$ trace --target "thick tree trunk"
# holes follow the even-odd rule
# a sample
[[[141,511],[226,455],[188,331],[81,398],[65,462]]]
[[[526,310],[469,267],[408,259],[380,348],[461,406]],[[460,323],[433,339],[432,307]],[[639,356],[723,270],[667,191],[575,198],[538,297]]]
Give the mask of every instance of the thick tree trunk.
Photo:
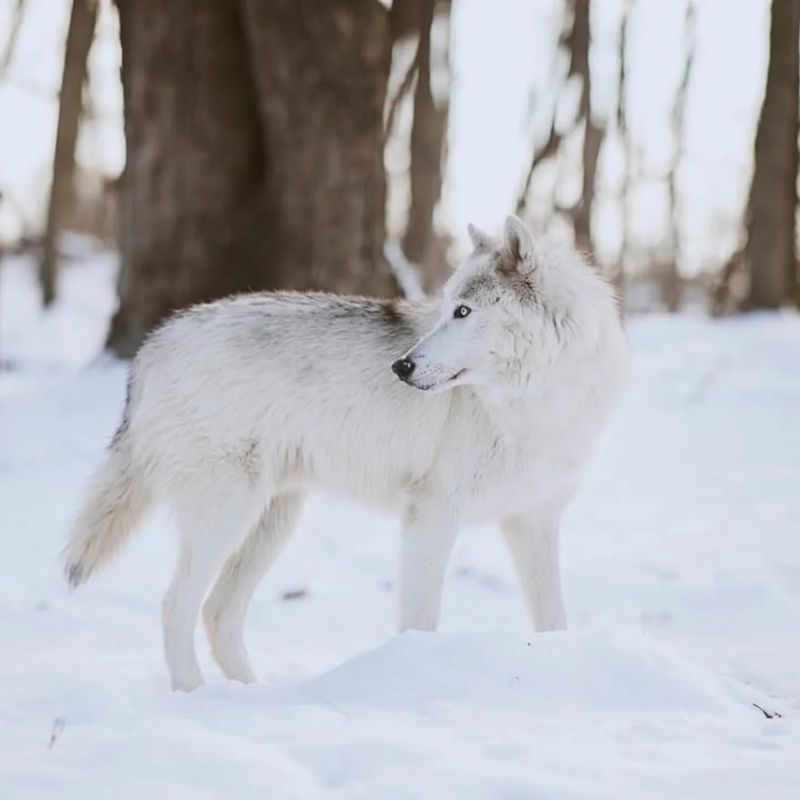
[[[798,170],[798,103],[799,77],[798,38],[800,34],[800,0],[773,0],[770,36],[770,55],[766,91],[758,127],[755,146],[755,170],[752,181],[749,200],[748,238],[745,254],[751,273],[751,286],[747,306],[754,308],[776,308],[791,299],[796,289],[795,222],[797,199],[796,185]]]
[[[241,289],[268,284],[270,219],[264,212],[265,161],[261,146],[259,120],[250,83],[245,41],[235,5],[217,0],[119,0],[127,161],[122,184],[120,306],[110,329],[109,344],[119,355],[132,356],[147,331],[173,309]]]
[[[43,244],[43,253],[39,268],[39,274],[43,303],[46,307],[55,300],[56,290],[58,250],[58,238],[71,197],[75,150],[82,111],[82,90],[87,72],[87,60],[93,39],[97,13],[97,0],[73,0],[67,36],[61,86],[51,189],[48,208],[48,215]]]
[[[119,0],[128,159],[123,183],[121,247],[120,306],[109,335],[109,345],[124,356],[133,353],[147,331],[173,309],[236,291],[283,287],[389,293],[394,285],[383,258],[385,189],[382,156],[382,115],[388,72],[390,47],[386,11],[374,0],[332,0],[321,5],[307,0],[170,0]]]
[[[384,259],[385,176],[383,162],[383,116],[391,54],[388,14],[376,0],[243,0],[244,22],[265,137],[265,148],[272,158],[270,189],[276,231],[275,258],[279,266],[275,285],[303,289],[328,289],[346,292],[391,293],[396,288]]]

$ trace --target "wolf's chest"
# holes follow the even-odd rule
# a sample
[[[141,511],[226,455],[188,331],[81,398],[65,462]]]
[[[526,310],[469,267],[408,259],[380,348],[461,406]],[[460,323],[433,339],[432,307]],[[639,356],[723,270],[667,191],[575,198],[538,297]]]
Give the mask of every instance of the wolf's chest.
[[[530,435],[514,439],[498,436],[470,455],[465,453],[451,467],[452,489],[458,497],[464,520],[467,524],[480,523],[510,516],[538,507],[563,504],[567,499],[576,480],[577,466],[574,459],[565,457],[565,453],[550,445],[548,437]]]

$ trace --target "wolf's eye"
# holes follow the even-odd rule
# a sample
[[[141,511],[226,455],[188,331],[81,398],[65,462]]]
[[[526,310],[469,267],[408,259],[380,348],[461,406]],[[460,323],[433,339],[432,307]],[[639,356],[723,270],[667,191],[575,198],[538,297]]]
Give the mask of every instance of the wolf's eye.
[[[464,305],[460,305],[455,308],[453,315],[455,319],[462,319],[466,317],[471,313],[471,309]]]

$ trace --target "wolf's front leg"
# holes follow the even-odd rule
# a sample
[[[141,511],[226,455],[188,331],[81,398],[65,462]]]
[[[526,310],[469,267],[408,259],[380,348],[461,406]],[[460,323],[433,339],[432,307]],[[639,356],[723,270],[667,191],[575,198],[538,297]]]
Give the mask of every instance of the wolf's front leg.
[[[435,631],[439,623],[442,591],[447,566],[457,533],[457,520],[451,504],[441,497],[413,498],[406,512],[402,534],[401,579],[400,593],[401,609],[401,630],[414,629],[425,631]]]
[[[558,518],[546,519],[536,516],[517,516],[503,521],[503,531],[517,570],[525,599],[528,605],[537,631],[563,630],[568,626],[562,593],[559,559]]]

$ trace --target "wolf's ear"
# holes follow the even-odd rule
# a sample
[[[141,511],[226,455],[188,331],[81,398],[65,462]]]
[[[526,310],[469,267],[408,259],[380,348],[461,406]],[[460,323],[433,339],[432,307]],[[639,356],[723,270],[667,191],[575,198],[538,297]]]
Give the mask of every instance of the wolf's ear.
[[[504,227],[504,237],[501,263],[504,271],[517,271],[523,274],[532,273],[536,266],[533,239],[529,230],[521,220],[516,215],[509,215],[506,219]]]
[[[497,243],[495,239],[481,230],[470,222],[467,227],[469,236],[476,251],[482,251],[486,252],[491,251],[497,247]]]

